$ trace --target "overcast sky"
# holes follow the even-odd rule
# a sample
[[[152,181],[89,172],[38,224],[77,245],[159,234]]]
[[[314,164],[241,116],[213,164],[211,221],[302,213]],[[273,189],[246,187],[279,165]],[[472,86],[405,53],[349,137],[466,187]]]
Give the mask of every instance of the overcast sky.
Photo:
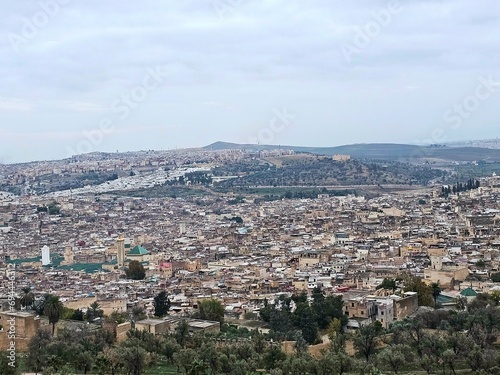
[[[6,163],[32,160],[62,158],[78,152],[183,148],[203,146],[218,140],[241,143],[257,142],[286,145],[321,146],[374,142],[429,143],[468,139],[496,138],[499,134],[500,86],[490,82],[500,80],[500,2],[496,0],[415,0],[411,1],[281,0],[119,0],[3,0],[0,19],[0,162]]]

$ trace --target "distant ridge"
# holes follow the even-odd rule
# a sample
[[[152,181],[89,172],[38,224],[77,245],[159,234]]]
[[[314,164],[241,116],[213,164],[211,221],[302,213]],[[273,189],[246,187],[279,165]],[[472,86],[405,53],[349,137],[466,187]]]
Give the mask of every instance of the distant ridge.
[[[296,152],[305,152],[330,156],[337,154],[346,154],[356,158],[364,159],[405,161],[417,159],[434,159],[451,161],[468,162],[484,160],[491,161],[500,161],[500,150],[496,149],[476,147],[447,147],[442,145],[432,146],[423,146],[403,144],[387,143],[374,143],[346,145],[331,147],[313,147],[278,145],[268,145],[240,144],[218,141],[202,148],[206,150],[225,150],[240,149],[250,151],[270,150],[278,148],[292,150]]]

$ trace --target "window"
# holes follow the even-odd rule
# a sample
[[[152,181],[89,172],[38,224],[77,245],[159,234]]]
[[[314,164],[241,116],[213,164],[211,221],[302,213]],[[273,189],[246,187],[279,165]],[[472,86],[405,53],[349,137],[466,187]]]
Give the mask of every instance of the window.
[[[384,311],[381,311],[381,315],[384,315]]]
[[[352,303],[352,307],[354,307],[354,305],[356,304]]]
[[[361,315],[364,315],[364,311],[361,311]]]

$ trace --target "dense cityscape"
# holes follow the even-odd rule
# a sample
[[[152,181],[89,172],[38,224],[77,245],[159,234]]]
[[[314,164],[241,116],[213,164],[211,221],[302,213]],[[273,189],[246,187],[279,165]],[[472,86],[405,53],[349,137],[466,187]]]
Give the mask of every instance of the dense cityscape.
[[[118,1],[20,0],[2,2],[0,57],[0,375],[500,375],[500,137],[498,124],[500,83],[500,1],[442,0],[438,1],[372,0],[342,1],[320,0],[122,0]]]
[[[249,187],[240,194],[216,187],[228,180],[246,181],[244,175],[259,173],[252,170],[235,176],[215,176],[219,170],[253,160],[267,166],[311,156],[279,149],[256,153],[242,150],[192,151],[132,153],[125,155],[91,154],[59,161],[0,166],[4,184],[21,191],[21,195],[5,192],[0,197],[0,253],[3,275],[0,344],[3,350],[15,349],[16,356],[4,364],[5,372],[22,358],[23,371],[62,371],[50,358],[72,354],[57,352],[58,340],[99,340],[103,354],[87,349],[63,370],[113,372],[113,358],[122,358],[119,371],[138,374],[156,367],[189,373],[221,372],[230,374],[258,372],[281,373],[284,365],[302,369],[290,373],[338,373],[360,371],[438,368],[451,349],[443,342],[438,351],[435,335],[462,334],[445,327],[462,323],[468,346],[455,348],[448,368],[489,369],[499,354],[494,348],[500,321],[500,229],[500,176],[482,177],[452,184],[381,186],[334,190],[320,186],[286,187],[280,199],[262,199],[270,189],[280,190],[279,186],[269,187],[259,194]],[[487,310],[491,320],[484,342],[470,334],[479,322],[470,316],[483,316]],[[95,174],[93,184],[57,190],[58,183],[90,173]],[[213,346],[227,350],[225,371],[220,357],[209,358],[188,351]],[[413,329],[427,338],[415,346],[415,358],[410,361],[412,339],[400,340]],[[123,355],[136,339],[145,350],[126,363]],[[235,354],[247,346],[256,351],[251,361]],[[353,163],[347,155],[329,157],[337,166]],[[134,194],[160,188],[167,188],[141,197]],[[48,346],[44,353],[36,350],[41,340]],[[9,319],[14,319],[14,328],[8,329]],[[198,371],[189,367],[198,362]]]

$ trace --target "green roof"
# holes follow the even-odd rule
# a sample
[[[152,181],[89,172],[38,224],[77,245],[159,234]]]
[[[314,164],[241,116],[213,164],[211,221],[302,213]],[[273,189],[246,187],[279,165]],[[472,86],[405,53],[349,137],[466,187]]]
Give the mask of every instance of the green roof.
[[[27,258],[20,258],[12,260],[7,261],[7,263],[18,265],[25,263],[38,262],[40,262],[42,257],[38,256],[39,257]],[[57,254],[53,254],[55,255],[51,256],[51,260],[50,267],[54,266],[58,267],[64,258]]]
[[[471,287],[468,287],[460,292],[461,297],[462,296],[469,297],[474,297],[478,295]]]
[[[19,265],[19,264],[31,262],[37,262],[41,261],[41,256],[37,257],[31,258],[20,258],[12,260],[7,261],[7,263]]]
[[[66,270],[80,271],[84,271],[87,273],[93,273],[97,271],[99,271],[110,272],[106,270],[102,270],[102,263],[74,263],[76,264],[61,266],[57,269]]]
[[[127,255],[148,255],[149,253],[150,252],[141,246],[135,246],[132,250],[127,253]]]

